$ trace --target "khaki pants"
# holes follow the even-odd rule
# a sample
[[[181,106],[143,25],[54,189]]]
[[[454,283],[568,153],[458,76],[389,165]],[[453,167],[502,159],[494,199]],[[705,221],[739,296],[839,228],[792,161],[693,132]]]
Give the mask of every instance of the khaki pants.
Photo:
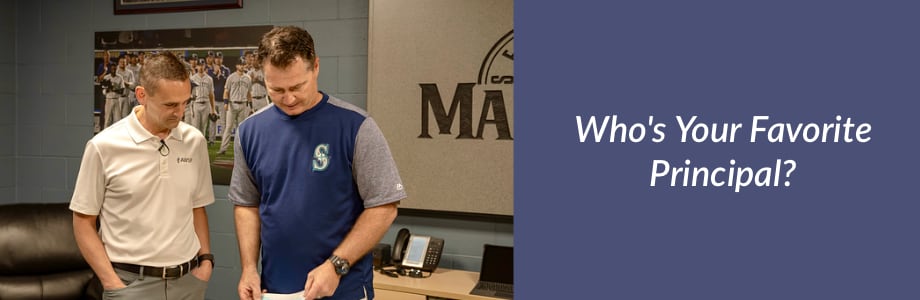
[[[125,271],[116,268],[115,272],[127,287],[115,290],[105,290],[103,293],[103,300],[133,299],[156,300],[203,300],[204,298],[208,283],[199,279],[190,273],[176,279],[164,279],[155,277],[147,276],[142,277],[138,274]]]

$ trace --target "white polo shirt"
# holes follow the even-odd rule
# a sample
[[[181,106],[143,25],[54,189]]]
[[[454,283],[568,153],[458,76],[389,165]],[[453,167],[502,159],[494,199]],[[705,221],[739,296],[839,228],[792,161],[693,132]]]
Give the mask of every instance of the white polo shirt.
[[[102,131],[87,142],[70,207],[73,211],[89,215],[98,215],[100,222],[100,236],[110,260],[114,262],[153,266],[170,266],[185,262],[194,257],[201,247],[194,230],[192,209],[205,206],[214,202],[211,176],[205,138],[197,129],[181,121],[165,140],[169,150],[168,155],[164,156],[157,150],[161,147],[160,139],[143,128],[135,114],[139,107],[135,107],[132,114]]]

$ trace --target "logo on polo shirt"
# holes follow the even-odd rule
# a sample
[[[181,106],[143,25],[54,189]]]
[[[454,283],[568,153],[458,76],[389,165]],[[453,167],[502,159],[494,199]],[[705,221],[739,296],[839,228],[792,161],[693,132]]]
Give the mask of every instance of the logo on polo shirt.
[[[312,163],[313,168],[311,169],[314,171],[323,171],[327,169],[329,164],[329,154],[328,156],[329,148],[329,144],[320,144],[315,148]]]
[[[192,163],[192,158],[190,157],[177,157],[177,164],[187,163],[190,164]]]

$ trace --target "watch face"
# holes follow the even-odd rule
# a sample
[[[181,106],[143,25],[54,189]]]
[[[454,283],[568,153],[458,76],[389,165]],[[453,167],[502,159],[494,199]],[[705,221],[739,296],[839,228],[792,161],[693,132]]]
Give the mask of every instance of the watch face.
[[[333,258],[332,261],[334,267],[337,274],[341,275],[345,275],[349,270],[349,265],[347,261],[343,259],[339,258]]]

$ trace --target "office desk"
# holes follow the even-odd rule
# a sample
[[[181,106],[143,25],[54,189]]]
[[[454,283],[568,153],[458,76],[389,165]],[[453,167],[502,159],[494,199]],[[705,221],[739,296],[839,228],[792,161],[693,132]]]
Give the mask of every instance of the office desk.
[[[429,278],[415,278],[404,276],[393,278],[374,271],[374,286],[377,300],[424,300],[429,296],[451,299],[466,299],[495,300],[500,298],[487,297],[468,294],[478,281],[479,273],[459,270],[439,268]]]

